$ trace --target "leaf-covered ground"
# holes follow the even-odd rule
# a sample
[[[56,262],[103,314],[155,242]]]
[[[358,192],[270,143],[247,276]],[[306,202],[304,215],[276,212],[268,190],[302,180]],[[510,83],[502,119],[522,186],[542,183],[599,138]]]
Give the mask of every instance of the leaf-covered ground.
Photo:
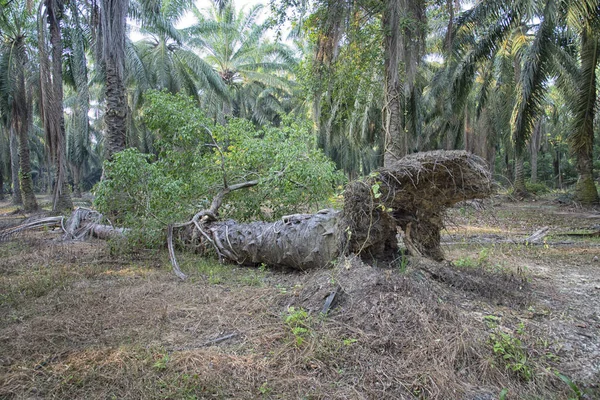
[[[446,254],[454,265],[399,258],[392,266],[368,266],[356,259],[340,259],[333,269],[305,273],[224,265],[182,254],[182,267],[191,278],[183,283],[173,275],[164,251],[123,254],[121,246],[97,241],[64,243],[56,232],[35,232],[0,244],[0,398],[111,398],[150,399],[253,398],[370,399],[375,398],[496,399],[506,392],[506,398],[561,399],[571,397],[598,398],[600,374],[600,239],[584,235],[598,230],[600,215],[594,211],[561,206],[548,199],[516,203],[498,197],[484,203],[483,210],[467,205],[451,210],[444,238]],[[545,225],[551,228],[544,244],[527,244],[521,240]],[[328,315],[319,314],[326,300],[335,291],[335,297]],[[2,216],[0,224],[15,222],[19,215]],[[0,203],[0,212],[11,212],[7,203]]]

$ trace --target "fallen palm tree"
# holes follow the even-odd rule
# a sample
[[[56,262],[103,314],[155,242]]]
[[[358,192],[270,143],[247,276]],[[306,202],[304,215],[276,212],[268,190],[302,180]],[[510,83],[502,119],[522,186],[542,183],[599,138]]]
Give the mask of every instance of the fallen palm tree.
[[[285,216],[278,221],[242,223],[231,220],[219,221],[218,213],[224,198],[231,192],[248,188],[260,183],[255,180],[228,186],[224,181],[224,186],[213,200],[209,209],[200,211],[188,222],[168,225],[168,247],[174,270],[181,279],[185,278],[176,261],[174,241],[201,253],[214,251],[220,259],[247,265],[265,264],[303,270],[328,266],[341,255],[356,254],[368,262],[391,261],[398,257],[398,237],[399,231],[410,254],[438,260],[444,259],[440,243],[440,231],[443,227],[443,216],[446,209],[461,201],[490,196],[492,188],[490,176],[484,161],[475,155],[462,151],[434,151],[410,155],[385,168],[378,170],[364,179],[351,182],[344,188],[344,210],[326,209],[313,214],[295,214]],[[69,217],[52,217],[41,219],[0,232],[0,238],[28,229],[47,227],[61,227],[67,239],[81,239],[90,235],[102,238],[124,236],[126,229],[101,224],[102,216],[94,210],[78,209]]]
[[[340,255],[354,253],[369,261],[389,261],[398,257],[398,230],[402,230],[404,243],[411,254],[440,260],[444,257],[440,244],[440,231],[443,227],[443,214],[445,209],[461,201],[490,196],[492,188],[490,176],[484,161],[475,155],[462,151],[435,151],[410,155],[385,168],[381,169],[362,180],[351,182],[344,190],[344,210],[322,210],[315,214],[298,214],[286,216],[275,222],[239,223],[235,221],[219,221],[217,215],[223,195],[217,196],[208,210],[201,211],[188,222],[169,226],[169,248],[174,268],[178,272],[173,243],[174,231],[180,241],[201,251],[214,250],[220,258],[242,264],[257,264],[278,265],[302,270],[327,266]],[[222,193],[229,193],[233,189],[226,187]],[[247,187],[248,185],[237,185],[236,189]]]

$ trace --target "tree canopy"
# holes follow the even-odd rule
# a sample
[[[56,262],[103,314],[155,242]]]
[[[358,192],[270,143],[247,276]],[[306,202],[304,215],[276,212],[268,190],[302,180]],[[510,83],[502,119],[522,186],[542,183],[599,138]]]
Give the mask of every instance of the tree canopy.
[[[599,6],[597,0],[573,1],[542,0],[461,2],[304,0],[299,2],[272,0],[269,4],[244,7],[232,1],[216,1],[203,10],[190,1],[108,0],[92,3],[69,0],[2,0],[0,23],[0,127],[2,190],[12,193],[14,202],[24,201],[28,210],[37,208],[33,192],[52,192],[55,210],[72,207],[68,196],[90,189],[102,176],[102,163],[127,148],[137,149],[150,164],[163,162],[165,139],[147,114],[156,100],[152,90],[165,90],[173,95],[186,94],[213,130],[260,132],[257,138],[267,153],[271,141],[286,143],[292,155],[294,145],[322,150],[348,178],[361,176],[404,155],[434,149],[465,149],[486,159],[495,178],[521,196],[541,185],[559,188],[573,186],[576,200],[589,205],[598,201],[595,179],[598,92]],[[271,129],[291,129],[290,120],[302,134],[273,138]],[[252,146],[236,136],[220,142],[225,154],[231,146]],[[216,163],[205,151],[194,156]]]

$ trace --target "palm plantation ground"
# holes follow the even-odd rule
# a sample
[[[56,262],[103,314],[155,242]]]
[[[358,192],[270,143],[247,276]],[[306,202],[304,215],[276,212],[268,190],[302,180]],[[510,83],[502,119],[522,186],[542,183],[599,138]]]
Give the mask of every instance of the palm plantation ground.
[[[6,398],[357,398],[511,399],[598,398],[600,375],[600,247],[596,234],[600,220],[598,212],[559,204],[554,194],[520,203],[500,194],[480,204],[464,204],[449,211],[443,237],[445,253],[454,266],[413,258],[390,265],[368,266],[355,259],[340,259],[333,268],[306,273],[228,265],[190,254],[183,255],[182,268],[190,277],[186,282],[174,277],[165,251],[126,253],[117,241],[62,242],[53,231],[30,232],[0,246],[1,263],[0,278],[0,396]],[[551,229],[543,243],[529,244],[522,240],[544,225]],[[14,223],[20,216],[4,201],[2,224]],[[334,290],[337,294],[328,314],[321,314],[324,302]],[[49,198],[37,199],[42,206],[50,206]]]

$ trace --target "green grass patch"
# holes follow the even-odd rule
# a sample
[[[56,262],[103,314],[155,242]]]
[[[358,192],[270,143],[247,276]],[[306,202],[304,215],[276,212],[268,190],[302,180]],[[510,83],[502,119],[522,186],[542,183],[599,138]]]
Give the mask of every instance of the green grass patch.
[[[259,268],[238,266],[234,264],[222,263],[215,259],[191,254],[182,254],[177,256],[180,263],[180,268],[193,279],[202,279],[209,283],[214,285],[227,284],[234,284],[246,286],[262,286],[267,275],[266,268]],[[167,260],[166,265],[171,266]]]

